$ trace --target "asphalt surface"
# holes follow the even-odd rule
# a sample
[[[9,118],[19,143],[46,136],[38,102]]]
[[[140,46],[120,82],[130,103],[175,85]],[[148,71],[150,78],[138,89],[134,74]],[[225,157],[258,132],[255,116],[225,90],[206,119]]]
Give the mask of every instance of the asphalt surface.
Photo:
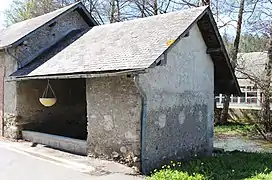
[[[74,180],[76,179],[89,180],[92,178],[88,175],[80,172],[75,171],[70,168],[63,167],[50,162],[35,158],[35,157],[13,151],[0,144],[0,179],[3,180]]]
[[[14,150],[6,144],[0,144],[0,180],[108,180],[106,179],[115,180],[134,180],[139,178],[117,174],[112,174],[104,176],[91,176],[86,173],[80,172],[76,170],[71,167],[67,167],[64,165],[53,162],[37,157],[26,154],[26,153]]]

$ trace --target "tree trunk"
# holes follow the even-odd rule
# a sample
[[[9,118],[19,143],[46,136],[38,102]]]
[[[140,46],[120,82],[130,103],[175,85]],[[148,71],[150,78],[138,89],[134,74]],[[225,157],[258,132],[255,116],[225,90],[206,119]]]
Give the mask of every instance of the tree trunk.
[[[146,6],[145,8],[146,3],[145,0],[142,0],[142,4],[141,13],[141,17],[145,17],[145,11],[144,13]]]
[[[237,56],[239,49],[239,45],[241,32],[244,9],[244,6],[245,0],[240,0],[240,6],[238,16],[237,27],[236,32],[236,36],[234,42],[233,47],[230,54],[232,62],[233,69],[235,69],[237,64]],[[230,99],[230,95],[225,95],[225,99],[223,105],[223,107],[220,118],[216,123],[221,124],[227,124],[228,122],[228,114]]]
[[[228,123],[228,113],[230,100],[230,98],[231,100],[230,95],[226,95],[224,96],[223,107],[221,112],[221,116],[220,114],[218,121],[217,119],[216,124],[218,124],[223,125]]]
[[[270,107],[270,88],[271,80],[272,62],[272,33],[271,31],[270,36],[268,50],[268,60],[266,64],[266,79],[264,91],[263,93],[264,97],[264,101],[262,104],[262,124],[264,125],[264,129],[266,133],[271,132],[272,132],[271,114]]]
[[[158,1],[156,0],[154,0],[154,15],[158,15]]]
[[[119,22],[121,21],[120,12],[120,4],[119,0],[116,0],[116,6],[117,10],[116,8],[117,14],[116,21]]]
[[[110,19],[110,23],[114,23],[116,21],[115,18],[115,11],[116,7],[115,6],[115,0],[111,0],[111,5],[110,3],[111,7]]]
[[[199,2],[199,6],[203,6],[210,5],[210,0],[200,0]]]

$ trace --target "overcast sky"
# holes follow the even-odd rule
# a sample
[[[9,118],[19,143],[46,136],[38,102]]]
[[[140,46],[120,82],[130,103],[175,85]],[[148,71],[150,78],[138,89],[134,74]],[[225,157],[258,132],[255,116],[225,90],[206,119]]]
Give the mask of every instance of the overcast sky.
[[[1,30],[4,26],[4,17],[3,12],[7,7],[8,9],[8,6],[11,2],[13,0],[0,0],[0,28]]]

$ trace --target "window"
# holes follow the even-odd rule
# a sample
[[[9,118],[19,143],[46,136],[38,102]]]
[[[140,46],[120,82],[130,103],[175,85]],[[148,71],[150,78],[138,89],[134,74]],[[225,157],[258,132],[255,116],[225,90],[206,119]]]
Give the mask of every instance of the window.
[[[256,104],[257,102],[257,98],[255,97],[248,97],[247,99],[247,103],[250,104]]]
[[[240,103],[245,103],[246,102],[245,97],[245,93],[242,93],[240,99]]]
[[[238,97],[234,96],[233,98],[232,96],[232,102],[234,103],[238,103]]]
[[[257,92],[248,92],[247,95],[247,103],[250,104],[256,104],[257,102]]]
[[[257,92],[247,92],[247,97],[257,97]]]

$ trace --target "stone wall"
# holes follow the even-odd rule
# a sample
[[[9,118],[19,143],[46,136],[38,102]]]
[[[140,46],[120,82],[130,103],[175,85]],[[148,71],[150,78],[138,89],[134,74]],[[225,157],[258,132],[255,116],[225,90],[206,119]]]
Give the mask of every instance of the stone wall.
[[[133,79],[128,77],[123,76],[121,77],[111,77],[87,79],[86,85],[87,97],[87,106],[88,128],[88,137],[87,141],[89,149],[89,155],[98,157],[111,158],[124,158],[129,161],[134,165],[138,163],[140,152],[140,131],[141,109],[141,97],[136,86],[135,85]]]
[[[142,169],[144,173],[149,173],[152,169],[161,167],[164,163],[168,163],[172,160],[177,161],[182,160],[201,155],[211,155],[212,149],[213,128],[214,82],[214,67],[210,56],[206,54],[206,46],[203,41],[199,30],[196,25],[190,32],[189,37],[184,37],[174,46],[167,52],[167,61],[166,65],[157,66],[153,69],[149,69],[148,73],[139,75],[139,84],[146,97],[146,109],[147,113],[142,125],[143,129],[142,156]]]
[[[4,106],[3,111],[4,111],[3,116],[3,125],[4,125],[3,129],[4,133],[2,134],[6,137],[11,138],[17,138],[18,136],[18,129],[16,123],[18,118],[16,110],[17,95],[16,97],[17,89],[17,83],[15,82],[6,82],[5,80],[4,84],[4,93],[3,91],[4,97],[4,103],[3,101]],[[15,60],[10,56],[6,54],[3,51],[3,53],[0,59],[1,59],[1,63],[4,67],[4,73],[5,79],[6,81],[6,77],[13,72],[17,70],[17,64]]]
[[[24,40],[25,43],[23,43],[14,48],[10,50],[13,55],[20,61],[21,66],[23,66],[28,63],[30,62],[49,47],[55,44],[56,43],[66,35],[70,32],[77,29],[81,29],[85,30],[89,28],[88,24],[86,23],[77,11],[73,11],[57,19],[52,25],[48,25],[41,28],[32,33],[29,37],[28,35]]]
[[[85,79],[71,79],[69,80],[50,80],[50,83],[55,93],[57,98],[57,102],[54,106],[50,107],[44,107],[39,101],[47,84],[47,80],[30,80],[22,81],[18,82],[18,87],[17,108],[17,112],[20,119],[18,122],[18,126],[20,129],[40,132],[58,135],[74,138],[86,140],[87,134],[86,100]]]

